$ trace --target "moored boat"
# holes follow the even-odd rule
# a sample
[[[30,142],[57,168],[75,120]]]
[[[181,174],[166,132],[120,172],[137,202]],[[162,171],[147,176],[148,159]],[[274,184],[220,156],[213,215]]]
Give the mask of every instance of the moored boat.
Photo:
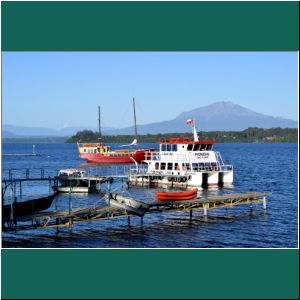
[[[184,191],[170,192],[167,191],[163,192],[157,192],[156,194],[156,198],[159,200],[176,201],[189,200],[194,199],[197,195],[198,189],[196,188],[192,188],[194,189]]]
[[[148,204],[141,201],[136,200],[132,198],[113,193],[111,193],[109,198],[108,200],[108,195],[105,195],[105,201],[110,205],[116,208],[124,210],[129,213],[134,215],[143,216],[148,209],[149,209],[149,205]]]
[[[124,164],[141,163],[145,158],[145,153],[152,152],[156,149],[138,149],[137,138],[136,113],[135,115],[135,101],[133,97],[134,119],[135,137],[134,141],[130,144],[121,146],[129,146],[129,149],[112,150],[111,147],[102,143],[77,143],[78,151],[80,157],[86,159],[86,163],[107,164]],[[100,111],[99,108],[99,139],[101,139]],[[135,149],[131,147],[137,148]]]
[[[141,163],[145,158],[145,153],[150,151],[154,151],[154,149],[148,149],[126,150],[118,150],[112,151],[110,146],[105,145],[101,143],[77,143],[79,153],[80,157],[86,159],[86,163],[109,164],[118,164],[137,163]]]
[[[182,187],[193,186],[206,188],[210,186],[216,186],[231,185],[233,181],[233,165],[225,164],[219,152],[213,150],[215,140],[199,140],[195,125],[195,121],[191,119],[186,123],[193,125],[193,130],[194,140],[184,137],[185,136],[161,139],[158,141],[159,145],[159,151],[153,151],[145,154],[146,157],[144,161],[147,165],[147,168],[131,169],[129,177],[129,182],[134,185],[162,185]]]
[[[10,219],[11,215],[16,216],[27,215],[42,211],[48,209],[51,205],[56,194],[55,192],[54,194],[47,196],[35,199],[4,205],[2,208],[2,216],[4,221],[6,221]]]
[[[94,180],[89,180],[89,178],[85,177],[85,170],[81,169],[64,169],[59,171],[57,178],[60,184],[60,185],[53,186],[53,189],[58,192],[63,193],[87,193],[94,192],[97,190],[96,181]]]

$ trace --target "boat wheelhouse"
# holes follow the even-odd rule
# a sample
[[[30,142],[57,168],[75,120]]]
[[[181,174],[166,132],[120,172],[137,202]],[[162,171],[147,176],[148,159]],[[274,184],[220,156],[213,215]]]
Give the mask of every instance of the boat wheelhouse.
[[[196,130],[194,125],[194,141],[184,136],[159,140],[159,151],[155,152],[146,152],[144,161],[148,164],[146,169],[139,168],[131,171],[129,181],[133,184],[141,185],[148,184],[156,184],[178,186],[198,186],[200,187],[230,185],[233,181],[233,166],[224,163],[222,158],[220,152],[213,150],[214,140],[199,140]]]

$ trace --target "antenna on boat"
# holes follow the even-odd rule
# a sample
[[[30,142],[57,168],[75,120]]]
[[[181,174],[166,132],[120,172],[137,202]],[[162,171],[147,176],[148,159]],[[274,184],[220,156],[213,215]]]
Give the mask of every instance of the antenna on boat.
[[[102,136],[101,131],[101,125],[100,110],[100,106],[98,106],[98,118],[99,132],[99,138],[100,140]]]

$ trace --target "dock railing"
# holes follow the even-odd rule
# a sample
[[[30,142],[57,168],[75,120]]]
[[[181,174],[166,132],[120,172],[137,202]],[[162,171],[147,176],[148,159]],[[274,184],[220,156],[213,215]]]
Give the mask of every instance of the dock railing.
[[[23,180],[33,180],[54,178],[58,176],[60,169],[48,167],[42,168],[16,168],[2,169],[2,181]],[[79,167],[85,171],[85,176],[89,177],[94,176],[101,176],[106,177],[104,176],[119,177],[124,177],[128,175],[130,168],[134,168],[132,164],[125,165],[122,164],[118,165],[87,165]],[[74,167],[63,167],[62,169],[74,169]]]
[[[9,169],[2,169],[2,180],[27,179],[26,180],[38,179],[41,179],[52,178],[58,175],[58,170],[47,168],[11,168]]]

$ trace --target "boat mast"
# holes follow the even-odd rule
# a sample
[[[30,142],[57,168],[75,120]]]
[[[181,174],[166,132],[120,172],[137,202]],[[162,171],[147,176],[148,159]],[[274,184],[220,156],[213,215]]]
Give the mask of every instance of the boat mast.
[[[99,132],[99,138],[100,140],[102,136],[101,133],[101,125],[100,110],[100,106],[98,106],[98,118]]]
[[[136,117],[135,102],[134,96],[133,98],[133,103],[134,117],[134,121],[135,135],[135,139],[137,139],[137,132]]]
[[[195,118],[193,118],[193,129],[194,141],[199,141],[199,140],[196,128],[195,122]]]

